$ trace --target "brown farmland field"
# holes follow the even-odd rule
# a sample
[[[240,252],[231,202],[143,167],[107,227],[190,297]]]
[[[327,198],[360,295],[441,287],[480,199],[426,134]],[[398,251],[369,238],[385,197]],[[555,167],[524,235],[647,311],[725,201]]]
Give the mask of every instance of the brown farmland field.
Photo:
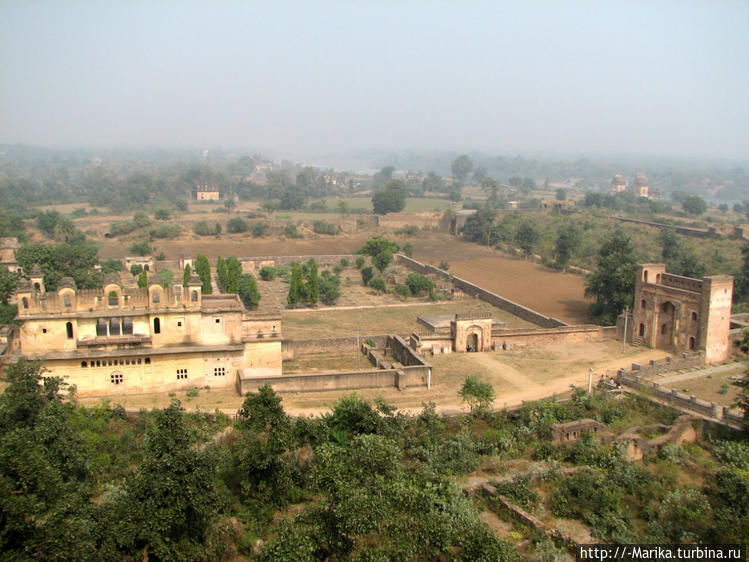
[[[590,322],[589,307],[591,300],[584,298],[584,278],[579,275],[554,272],[540,265],[520,258],[512,257],[486,247],[452,238],[448,235],[433,234],[430,238],[413,240],[415,258],[435,265],[445,259],[450,265],[449,271],[455,275],[541,313],[575,324]]]

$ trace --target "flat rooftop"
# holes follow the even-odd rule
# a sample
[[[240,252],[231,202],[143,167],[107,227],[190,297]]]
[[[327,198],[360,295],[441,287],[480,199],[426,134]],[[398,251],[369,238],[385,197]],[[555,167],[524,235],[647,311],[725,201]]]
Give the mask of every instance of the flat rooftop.
[[[431,330],[434,331],[441,329],[449,328],[452,322],[455,318],[454,314],[450,315],[426,315],[417,317],[417,321]],[[506,323],[493,318],[492,323],[492,328],[501,328],[506,326]]]

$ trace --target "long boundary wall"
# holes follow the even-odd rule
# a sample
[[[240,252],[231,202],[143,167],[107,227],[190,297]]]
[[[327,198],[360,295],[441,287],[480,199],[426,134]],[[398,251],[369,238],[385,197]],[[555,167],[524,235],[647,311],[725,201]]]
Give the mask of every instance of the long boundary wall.
[[[633,364],[631,371],[619,370],[617,377],[619,384],[644,392],[646,396],[665,402],[680,410],[695,413],[705,418],[717,421],[740,429],[743,419],[739,411],[731,411],[729,407],[722,406],[714,402],[708,402],[693,395],[689,395],[666,387],[662,387],[660,383],[643,381],[642,377],[646,375],[655,375],[667,372],[704,365],[704,356],[703,352],[689,354],[688,352],[676,359],[668,358],[663,361],[653,361],[648,365]]]
[[[551,328],[569,325],[560,320],[547,316],[500,296],[477,285],[449,273],[436,267],[419,262],[402,254],[395,254],[396,263],[402,264],[417,272],[424,274],[432,274],[440,276],[453,282],[454,285],[468,294],[472,295],[514,315],[544,328]]]

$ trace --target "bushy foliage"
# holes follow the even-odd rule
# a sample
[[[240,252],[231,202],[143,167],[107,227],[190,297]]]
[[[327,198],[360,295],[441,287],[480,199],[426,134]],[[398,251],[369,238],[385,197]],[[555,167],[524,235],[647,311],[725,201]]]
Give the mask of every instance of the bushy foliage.
[[[434,289],[434,282],[425,275],[417,273],[409,273],[406,279],[405,283],[412,294],[430,294]]]

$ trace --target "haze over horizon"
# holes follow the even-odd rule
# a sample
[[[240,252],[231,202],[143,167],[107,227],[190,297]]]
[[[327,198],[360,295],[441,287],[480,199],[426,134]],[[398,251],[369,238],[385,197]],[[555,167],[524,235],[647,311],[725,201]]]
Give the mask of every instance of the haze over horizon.
[[[522,2],[288,2],[280,3],[136,2],[0,3],[0,142],[60,146],[112,147],[117,146],[207,147],[272,151],[290,154],[402,149],[535,153],[618,153],[686,157],[749,158],[749,4],[744,2]]]

